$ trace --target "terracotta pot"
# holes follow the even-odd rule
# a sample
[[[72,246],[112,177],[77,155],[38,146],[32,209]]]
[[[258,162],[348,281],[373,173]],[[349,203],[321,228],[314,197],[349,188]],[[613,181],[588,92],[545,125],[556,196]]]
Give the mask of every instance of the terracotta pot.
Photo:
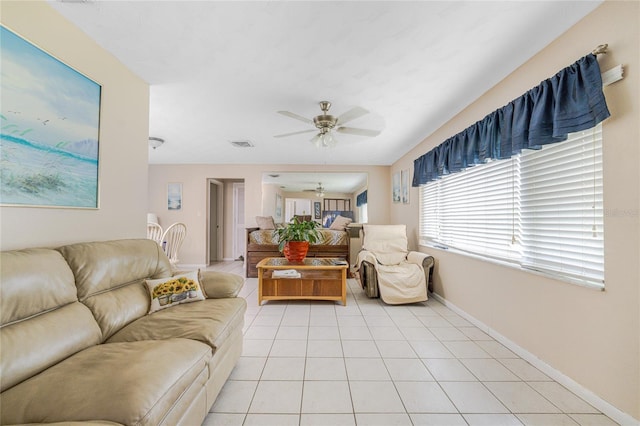
[[[305,241],[290,241],[285,244],[283,251],[285,258],[290,262],[301,262],[305,258],[308,251],[309,246],[309,242]]]

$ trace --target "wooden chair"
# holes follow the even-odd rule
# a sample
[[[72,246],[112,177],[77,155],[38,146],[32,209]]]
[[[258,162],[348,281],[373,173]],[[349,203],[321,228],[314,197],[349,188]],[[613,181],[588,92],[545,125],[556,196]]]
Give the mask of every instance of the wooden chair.
[[[163,249],[170,261],[173,268],[175,268],[179,260],[177,255],[186,235],[187,230],[185,223],[174,223],[166,229],[162,237],[162,245]]]
[[[162,237],[164,232],[162,227],[157,223],[152,222],[148,222],[147,227],[147,238],[156,241],[161,247],[162,245]]]

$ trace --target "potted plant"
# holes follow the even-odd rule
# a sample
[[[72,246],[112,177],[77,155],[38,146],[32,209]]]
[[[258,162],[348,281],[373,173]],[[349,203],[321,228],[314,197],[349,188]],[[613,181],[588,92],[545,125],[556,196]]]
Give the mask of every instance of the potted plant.
[[[305,258],[308,251],[309,244],[317,242],[320,238],[320,234],[317,229],[320,224],[314,221],[300,221],[295,215],[290,223],[281,228],[274,230],[279,244],[278,249],[283,252],[288,261],[293,262],[300,262]]]

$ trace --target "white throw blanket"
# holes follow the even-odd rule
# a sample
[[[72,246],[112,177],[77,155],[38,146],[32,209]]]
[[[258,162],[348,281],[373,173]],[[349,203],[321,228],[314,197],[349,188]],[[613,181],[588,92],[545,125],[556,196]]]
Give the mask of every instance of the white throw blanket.
[[[375,265],[378,280],[379,294],[382,300],[388,304],[400,304],[420,302],[428,300],[426,280],[422,265],[422,261],[427,254],[412,252],[408,255],[413,264],[405,259],[394,265],[383,265],[378,262],[373,252],[361,251],[358,255],[358,263],[359,268],[362,261],[366,261]]]
[[[401,264],[392,266],[381,265],[377,265],[378,283],[380,296],[385,303],[390,304],[399,304],[419,302],[427,300],[427,287],[424,272],[422,267],[418,265],[406,262],[402,262]]]

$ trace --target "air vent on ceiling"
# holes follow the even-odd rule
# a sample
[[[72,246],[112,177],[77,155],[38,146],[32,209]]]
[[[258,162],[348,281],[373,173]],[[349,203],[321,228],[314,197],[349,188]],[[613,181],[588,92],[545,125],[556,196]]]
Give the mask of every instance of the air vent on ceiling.
[[[246,148],[253,147],[254,145],[251,141],[247,140],[238,140],[234,141],[230,141],[231,144],[236,147],[242,148]]]

